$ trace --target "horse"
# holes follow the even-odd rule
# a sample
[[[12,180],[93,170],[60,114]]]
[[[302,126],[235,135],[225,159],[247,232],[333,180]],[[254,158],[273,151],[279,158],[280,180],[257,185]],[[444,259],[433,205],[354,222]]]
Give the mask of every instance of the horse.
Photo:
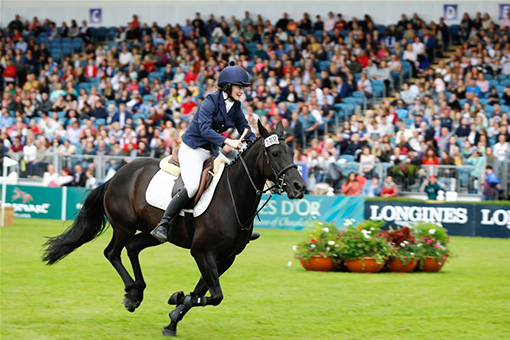
[[[186,295],[181,291],[172,294],[168,303],[177,307],[169,313],[170,322],[163,330],[163,336],[176,336],[177,325],[191,308],[197,306],[219,305],[223,298],[219,277],[231,267],[237,255],[245,249],[253,229],[253,223],[266,181],[273,181],[280,193],[285,191],[289,199],[303,198],[306,184],[293,161],[293,150],[285,143],[283,124],[279,123],[273,132],[268,132],[259,121],[258,126],[260,136],[245,149],[231,164],[226,166],[220,178],[210,205],[204,213],[196,218],[178,216],[174,221],[169,243],[189,250],[202,274],[192,293]],[[125,284],[124,307],[131,312],[140,306],[146,286],[139,261],[139,253],[144,249],[162,244],[149,233],[158,223],[162,215],[162,210],[151,206],[146,202],[145,193],[151,179],[159,170],[159,159],[136,159],[119,169],[112,178],[92,191],[87,197],[71,226],[60,235],[47,239],[42,260],[51,266],[85,243],[94,239],[103,233],[109,223],[113,229],[113,237],[104,251],[104,255],[116,270]],[[135,279],[131,277],[121,261],[121,252],[125,246],[132,265]],[[205,296],[208,290],[211,295]]]

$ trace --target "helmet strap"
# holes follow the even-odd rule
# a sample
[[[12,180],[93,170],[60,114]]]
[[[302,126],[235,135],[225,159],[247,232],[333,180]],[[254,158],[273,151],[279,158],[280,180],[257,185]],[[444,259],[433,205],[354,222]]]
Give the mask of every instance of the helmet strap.
[[[228,97],[227,99],[229,99],[233,101],[237,101],[233,98],[232,93],[232,83],[231,85],[230,83],[223,86],[222,91],[226,93]]]

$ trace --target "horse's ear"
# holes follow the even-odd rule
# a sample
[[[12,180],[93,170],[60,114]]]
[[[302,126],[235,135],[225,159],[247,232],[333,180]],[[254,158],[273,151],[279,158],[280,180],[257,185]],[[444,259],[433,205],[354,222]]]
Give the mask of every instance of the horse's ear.
[[[278,122],[277,127],[276,125],[275,131],[279,137],[283,137],[284,133],[284,128],[282,122],[280,122],[282,121]]]
[[[269,134],[268,132],[262,124],[260,120],[258,120],[257,125],[258,123],[258,128],[260,136],[263,138],[267,137],[268,133]]]

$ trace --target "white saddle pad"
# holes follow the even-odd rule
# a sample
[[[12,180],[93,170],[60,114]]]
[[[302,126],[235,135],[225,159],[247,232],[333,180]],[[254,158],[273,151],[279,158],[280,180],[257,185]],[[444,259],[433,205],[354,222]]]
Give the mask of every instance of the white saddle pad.
[[[152,178],[148,186],[146,193],[146,200],[150,205],[163,210],[166,209],[171,200],[171,195],[174,184],[177,177],[174,176],[160,169]],[[196,218],[206,211],[213,198],[215,190],[223,172],[225,167],[225,163],[222,163],[217,173],[214,177],[209,187],[205,190],[197,203],[193,209],[193,214]],[[184,210],[179,214],[184,216]]]

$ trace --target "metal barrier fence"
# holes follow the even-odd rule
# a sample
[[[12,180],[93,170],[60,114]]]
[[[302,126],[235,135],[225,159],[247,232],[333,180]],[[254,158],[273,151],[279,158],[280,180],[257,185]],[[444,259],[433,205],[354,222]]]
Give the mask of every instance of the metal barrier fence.
[[[371,172],[362,174],[369,179],[376,174],[382,181],[387,175],[392,175],[401,192],[406,193],[423,192],[423,188],[431,174],[436,175],[439,183],[445,190],[465,194],[481,195],[485,164],[479,167],[469,166],[428,165],[417,167],[408,165],[404,166],[393,166],[389,163],[377,163]],[[55,172],[61,174],[63,169],[67,167],[73,174],[75,165],[80,164],[85,170],[91,167],[94,171],[94,175],[98,182],[103,182],[112,176],[119,168],[137,158],[128,156],[90,155],[75,155],[65,156],[54,153],[38,154],[36,162],[21,162],[10,170],[17,172],[20,178],[27,179],[31,178],[35,181],[40,181],[49,163],[55,167]],[[308,180],[312,186],[316,183],[327,183],[338,189],[345,178],[353,171],[357,175],[360,171],[360,164],[356,162],[349,162],[335,161],[319,167],[307,167]],[[509,181],[510,171],[509,156],[503,162],[495,165],[495,170],[500,176],[503,195],[507,196],[509,192]],[[22,154],[13,155],[13,158],[19,161],[23,160]]]

